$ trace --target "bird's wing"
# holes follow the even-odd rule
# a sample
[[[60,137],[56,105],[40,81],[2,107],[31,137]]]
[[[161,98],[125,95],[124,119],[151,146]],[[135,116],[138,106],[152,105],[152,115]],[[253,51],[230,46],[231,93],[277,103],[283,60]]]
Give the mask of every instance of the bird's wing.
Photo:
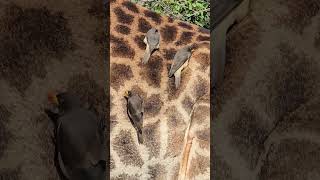
[[[186,61],[189,57],[188,53],[182,53],[178,52],[175,56],[173,62],[171,66],[170,72],[170,76],[172,76]]]

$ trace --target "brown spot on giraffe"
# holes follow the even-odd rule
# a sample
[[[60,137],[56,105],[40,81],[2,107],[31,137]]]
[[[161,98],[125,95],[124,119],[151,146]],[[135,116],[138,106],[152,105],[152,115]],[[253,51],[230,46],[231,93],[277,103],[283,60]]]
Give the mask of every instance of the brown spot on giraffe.
[[[112,50],[111,53],[113,57],[119,57],[133,59],[135,55],[135,53],[134,49],[130,47],[128,41],[124,40],[124,38],[119,38],[112,35],[110,35],[111,49]]]
[[[232,137],[232,142],[234,147],[238,149],[241,155],[247,160],[251,167],[253,167],[255,161],[262,149],[261,144],[268,134],[268,129],[261,124],[261,118],[255,110],[251,106],[241,102],[238,106],[239,110],[239,114],[235,118],[235,120],[229,126],[228,130]]]
[[[128,26],[122,25],[117,25],[115,28],[116,31],[122,34],[128,35],[128,33],[129,35],[131,30]]]
[[[104,8],[108,8],[106,3],[105,1],[93,0],[91,4],[91,6],[87,11],[90,15],[100,19],[104,18],[104,12],[105,14]]]
[[[168,124],[167,124],[170,130],[172,130],[176,128],[176,127],[180,127],[180,129],[183,129],[184,125],[185,127],[185,122],[184,124],[183,118],[180,112],[179,112],[175,106],[172,106],[168,108],[165,113],[168,118]]]
[[[197,37],[197,41],[210,41],[210,36],[206,36],[200,35]]]
[[[138,85],[134,85],[131,89],[131,90],[133,93],[134,94],[139,94],[139,96],[141,96],[144,100],[145,101],[147,97],[147,93],[142,90]]]
[[[193,118],[193,123],[199,124],[199,125],[203,124],[207,119],[208,121],[208,114],[210,114],[210,107],[199,105],[200,106],[196,106],[194,110],[192,118]]]
[[[146,46],[146,45],[143,41],[143,40],[145,36],[143,35],[136,35],[134,38],[135,43],[137,44],[140,49],[145,50]]]
[[[160,24],[162,21],[162,17],[158,14],[154,12],[149,10],[145,10],[144,13],[146,17],[150,17],[155,23]]]
[[[133,77],[133,73],[130,66],[129,65],[117,64],[113,63],[111,66],[111,70],[112,69],[110,77],[111,87],[115,88],[117,90],[123,85],[125,81],[131,79]]]
[[[209,159],[206,157],[199,155],[195,158],[192,158],[190,164],[189,178],[194,179],[197,175],[205,173],[208,169],[207,168],[209,167],[210,163],[210,159]]]
[[[150,151],[149,158],[150,159],[154,157],[154,158],[158,158],[159,157],[160,149],[160,120],[158,120],[158,121],[152,124],[147,124],[149,125],[144,126],[143,130],[143,134],[144,144],[149,150]]]
[[[129,10],[135,13],[139,13],[139,9],[137,8],[136,4],[133,3],[129,1],[126,1],[121,4]]]
[[[160,31],[161,37],[165,43],[167,43],[171,42],[175,40],[177,35],[177,28],[174,26],[167,25],[163,27],[162,27]]]
[[[209,83],[204,79],[199,76],[198,75],[198,79],[199,79],[197,83],[194,88],[195,98],[200,98],[207,95],[208,97],[209,93],[208,94],[209,90]]]
[[[196,132],[197,139],[198,138],[200,139],[199,144],[200,148],[207,149],[209,150],[210,146],[210,128],[206,128],[205,130],[197,131]]]
[[[145,79],[148,83],[150,85],[156,87],[160,87],[161,79],[161,73],[163,68],[162,63],[163,65],[163,60],[160,56],[156,55],[152,55],[154,56],[151,56],[147,64],[145,65],[144,66],[142,72],[140,73],[144,80]]]
[[[26,8],[24,9],[14,4],[4,6],[3,15],[0,20],[0,38],[1,42],[0,47],[0,75],[12,86],[16,88],[20,93],[24,94],[24,92],[30,85],[32,76],[35,76],[39,78],[45,78],[47,72],[45,66],[51,58],[61,59],[69,51],[73,50],[75,47],[69,26],[68,21],[62,12],[55,12],[49,11],[46,7],[35,9],[37,8]],[[16,74],[13,77],[12,74]]]
[[[154,116],[158,115],[162,107],[163,103],[160,97],[160,94],[154,94],[152,95],[148,98],[145,100],[144,105],[145,114],[148,116],[154,117]]]
[[[161,180],[166,179],[166,171],[164,166],[160,164],[156,164],[152,166],[148,166],[148,170],[149,170],[148,174],[150,175],[150,179],[157,180]]]
[[[134,17],[134,16],[131,15],[122,10],[120,7],[118,7],[113,10],[115,14],[117,17],[119,23],[128,24],[126,25],[131,25],[133,21]]]
[[[148,30],[152,28],[151,24],[145,19],[143,18],[139,18],[138,23],[138,28],[139,28],[138,30],[143,33],[147,33]]]
[[[120,158],[123,163],[127,165],[131,165],[135,166],[142,167],[143,163],[143,161],[139,154],[138,150],[134,142],[133,138],[131,134],[128,130],[122,130],[119,132],[119,136],[115,137],[113,141],[112,148],[118,153]]]
[[[180,35],[179,40],[174,44],[178,46],[182,45],[185,45],[191,42],[194,34],[196,33],[192,32],[189,32],[189,31],[187,32],[182,32],[181,37]]]
[[[201,64],[200,65],[199,70],[203,71],[210,67],[210,61],[209,54],[205,53],[198,53],[200,54],[196,54],[194,57],[196,60],[197,58],[197,63]]]
[[[173,60],[175,55],[177,51],[176,49],[172,48],[168,49],[163,49],[164,55],[163,55],[165,59],[169,60]]]
[[[184,22],[179,22],[178,25],[179,26],[189,30],[193,30],[192,26],[191,25]]]
[[[183,107],[187,113],[190,113],[192,109],[194,103],[190,96],[186,96],[183,100],[182,103]]]

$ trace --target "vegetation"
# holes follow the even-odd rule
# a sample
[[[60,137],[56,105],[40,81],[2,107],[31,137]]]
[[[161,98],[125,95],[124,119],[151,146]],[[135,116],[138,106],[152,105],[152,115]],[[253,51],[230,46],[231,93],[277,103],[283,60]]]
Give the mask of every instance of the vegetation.
[[[208,0],[178,0],[180,1],[174,0],[133,0],[131,1],[139,4],[153,11],[163,15],[167,15],[173,17],[173,18],[182,20],[191,23],[195,24],[208,29],[210,28],[210,1]]]

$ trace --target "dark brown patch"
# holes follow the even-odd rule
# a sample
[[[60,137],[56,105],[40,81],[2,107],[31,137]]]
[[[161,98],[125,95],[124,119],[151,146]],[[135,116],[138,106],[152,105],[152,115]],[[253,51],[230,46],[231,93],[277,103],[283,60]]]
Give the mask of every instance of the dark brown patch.
[[[169,128],[170,131],[176,129],[174,128],[179,127],[179,129],[183,129],[184,125],[185,127],[185,122],[183,121],[183,117],[179,112],[176,107],[172,106],[168,108],[165,113],[168,118],[167,123],[169,124],[167,124]]]
[[[124,25],[117,25],[115,28],[116,31],[122,34],[128,35],[129,33],[130,35],[130,28]]]
[[[114,9],[114,12],[117,17],[118,22],[121,23],[131,25],[134,19],[134,16],[131,15],[126,13],[119,7],[118,7]]]
[[[33,76],[40,78],[44,78],[46,74],[45,64],[53,57],[61,60],[67,51],[71,50],[75,47],[72,41],[72,36],[71,31],[68,26],[68,22],[64,17],[62,12],[50,12],[46,7],[38,9],[31,8],[25,9],[15,5],[10,5],[5,8],[3,17],[1,17],[0,24],[0,75],[6,79],[10,85],[14,86],[22,93],[29,87]]]
[[[189,30],[193,30],[193,27],[191,25],[184,22],[179,22],[178,25],[179,26]]]
[[[182,33],[179,39],[179,40],[174,44],[178,46],[182,45],[185,45],[191,42],[192,38],[192,36],[196,33],[192,32],[182,32]]]
[[[284,25],[288,28],[297,33],[298,33],[302,34],[305,27],[306,28],[309,24],[310,26],[312,18],[316,16],[318,13],[320,9],[320,2],[317,0],[293,0],[289,2],[285,0],[281,0],[280,3],[285,5],[288,9],[288,14],[283,15],[278,15],[277,17],[278,21],[277,25],[281,26]]]
[[[292,47],[287,44],[281,43],[278,47],[280,55],[275,58],[270,62],[270,66],[268,68],[270,72],[267,75],[266,79],[268,79],[266,84],[266,88],[269,89],[269,94],[263,98],[262,96],[259,98],[265,99],[269,107],[274,107],[273,111],[274,111],[277,118],[280,119],[284,118],[285,116],[294,111],[302,105],[312,99],[313,95],[319,87],[319,80],[318,75],[319,71],[320,71],[318,67],[314,65],[315,61],[303,53],[297,53]]]
[[[176,90],[174,76],[170,78],[169,77],[168,83],[168,87],[167,85],[168,91],[168,98],[170,101],[173,100],[177,99],[181,93],[185,88],[187,84],[190,80],[191,76],[191,73],[189,69],[187,68],[183,70],[181,74],[181,81],[180,86]],[[167,66],[168,73],[170,70],[171,65],[169,63]]]
[[[196,177],[197,175],[205,173],[207,170],[211,170],[209,169],[210,165],[210,158],[199,155],[197,155],[197,157],[191,159],[190,165],[191,163],[190,170],[190,175],[191,179]]]
[[[127,174],[123,173],[124,174],[121,174],[114,178],[111,178],[111,180],[139,180],[138,176],[137,175],[135,176],[131,176]]]
[[[197,83],[194,88],[195,98],[199,98],[205,96],[205,95],[209,95],[209,85],[207,81],[206,83],[206,80],[200,77],[200,76],[196,77],[199,79]]]
[[[152,157],[158,158],[160,153],[160,121],[159,119],[156,123],[148,125],[143,128],[143,136],[144,142],[143,142],[149,150],[150,154],[149,159],[154,158]]]
[[[164,166],[159,164],[157,164],[153,166],[148,166],[149,171],[148,172],[149,176],[150,174],[150,179],[155,180],[162,180],[166,179],[166,171]]]
[[[145,100],[144,106],[145,114],[148,116],[154,117],[154,116],[158,115],[162,107],[163,103],[161,100],[160,95],[161,94],[154,94],[149,97],[149,98]]]
[[[141,73],[141,74],[145,80],[146,79],[149,85],[156,87],[160,87],[161,79],[162,65],[163,60],[160,56],[156,55],[152,55],[154,56],[151,56],[147,64],[145,66],[147,67],[143,67],[144,69]]]
[[[147,93],[142,90],[138,85],[134,85],[131,90],[133,94],[139,94],[139,96],[140,96],[144,99],[148,98],[147,97]]]
[[[309,179],[317,179],[317,177],[310,177],[310,175],[315,172],[318,173],[320,161],[320,155],[319,151],[320,147],[319,144],[304,140],[290,139],[284,139],[279,145],[271,147],[268,152],[265,160],[258,175],[258,179],[265,180],[279,180],[288,179],[292,180]]]
[[[168,60],[173,60],[176,53],[178,51],[173,48],[169,48],[171,49],[166,49],[162,50],[164,51],[164,58]]]
[[[124,6],[129,10],[135,13],[139,13],[139,9],[137,8],[136,4],[133,3],[129,1],[126,1],[121,4]]]
[[[142,167],[143,163],[144,164],[142,159],[139,154],[139,152],[135,144],[132,136],[129,130],[121,130],[116,138],[114,138],[113,142],[112,147],[117,153],[119,156],[121,161],[126,165],[130,165]]]
[[[119,57],[133,59],[135,55],[135,53],[134,49],[130,47],[128,41],[124,40],[124,38],[120,38],[110,35],[110,41],[112,46],[111,47],[111,56],[114,57]]]
[[[111,69],[110,81],[111,83],[110,85],[117,90],[121,87],[120,86],[124,85],[124,82],[132,78],[133,77],[133,73],[130,66],[129,65],[117,64],[112,64],[110,69]]]
[[[138,23],[138,30],[143,33],[148,33],[146,32],[152,28],[152,27],[148,21],[143,18],[139,18]]]
[[[93,0],[91,4],[91,7],[87,10],[90,15],[100,19],[104,18],[104,14],[106,13],[104,8],[110,8],[106,6],[108,5],[107,4],[106,1],[94,0]]]
[[[149,10],[145,10],[144,13],[146,16],[146,17],[150,17],[152,20],[158,24],[160,24],[162,20],[160,15],[156,13]]]
[[[209,54],[205,53],[200,53],[196,55],[195,58],[196,60],[197,58],[197,62],[202,66],[199,67],[201,71],[202,70],[203,71],[209,67],[210,67],[210,61]]]
[[[320,118],[320,110],[319,112],[320,106],[320,100],[319,96],[315,95],[313,99],[306,104],[303,105],[299,108],[293,112],[292,112],[287,116],[284,119],[278,126],[276,130],[276,131],[280,133],[287,132],[291,132],[295,131],[306,132],[310,133],[315,132],[315,133],[320,132],[320,127],[318,121]]]
[[[171,42],[175,40],[177,35],[177,28],[175,26],[171,26],[167,25],[165,27],[161,28],[160,32],[161,34],[161,38],[162,38],[164,42],[169,43],[167,42]]]
[[[136,44],[137,44],[140,49],[144,50],[146,47],[146,45],[143,41],[143,40],[145,36],[143,35],[138,35],[136,36],[135,36],[134,40]]]
[[[232,136],[232,142],[234,147],[238,149],[241,155],[248,161],[251,168],[253,168],[256,164],[257,159],[261,152],[262,144],[266,137],[268,133],[267,129],[260,123],[262,119],[258,115],[256,111],[247,105],[243,103],[238,105],[239,113],[236,117],[235,121],[229,125],[228,130]]]
[[[93,107],[97,112],[99,117],[106,119],[109,119],[109,114],[107,114],[107,110],[109,103],[109,98],[107,98],[107,95],[103,87],[98,84],[88,72],[83,72],[85,73],[77,74],[73,75],[68,81],[67,88],[68,92],[75,94],[80,98],[83,103],[87,103],[89,105],[93,105]]]
[[[198,27],[200,28],[198,29],[200,33],[207,34],[205,35],[210,35],[210,30],[207,29],[202,27]]]
[[[11,113],[4,105],[0,104],[0,159],[3,156],[4,152],[6,149],[10,139],[12,135],[11,134],[8,130],[6,126],[9,121],[9,117],[10,118],[12,114]]]
[[[210,36],[206,36],[200,35],[197,37],[197,41],[210,41]]]
[[[204,123],[205,121],[209,119],[210,115],[210,108],[205,106],[199,105],[201,106],[196,106],[194,110],[194,112],[192,116],[193,120],[193,123],[196,123],[200,125]]]
[[[197,138],[199,138],[200,139],[199,144],[200,148],[209,149],[210,145],[210,128],[206,128],[205,130],[197,131],[196,134]],[[202,140],[204,141],[201,141]]]
[[[21,171],[21,167],[17,167],[19,168],[12,169],[8,169],[6,168],[0,169],[0,179],[3,180],[20,180],[22,178],[21,173],[22,175]]]
[[[191,100],[190,96],[187,96],[183,99],[182,104],[183,108],[185,109],[187,113],[190,113],[192,109],[194,103],[192,99]]]

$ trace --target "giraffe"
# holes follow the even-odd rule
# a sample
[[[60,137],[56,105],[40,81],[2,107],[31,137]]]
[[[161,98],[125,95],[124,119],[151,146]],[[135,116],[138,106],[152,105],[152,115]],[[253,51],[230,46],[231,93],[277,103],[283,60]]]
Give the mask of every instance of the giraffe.
[[[111,179],[210,179],[210,125],[210,60],[209,56],[210,48],[210,34],[208,30],[182,21],[159,15],[145,8],[128,1],[120,0],[112,0],[110,4],[110,121],[111,125],[110,136],[110,173]],[[139,144],[137,138],[135,130],[131,124],[126,112],[126,101],[123,95],[128,89],[144,98],[143,144]],[[190,59],[188,67],[182,71],[180,88],[176,89],[174,83],[174,78],[168,78],[168,74],[173,57],[177,50],[187,45],[195,45],[196,49]],[[146,33],[151,27],[159,29],[161,35],[160,42],[160,48],[152,54],[148,63],[144,65],[140,62],[145,50],[144,37]]]

